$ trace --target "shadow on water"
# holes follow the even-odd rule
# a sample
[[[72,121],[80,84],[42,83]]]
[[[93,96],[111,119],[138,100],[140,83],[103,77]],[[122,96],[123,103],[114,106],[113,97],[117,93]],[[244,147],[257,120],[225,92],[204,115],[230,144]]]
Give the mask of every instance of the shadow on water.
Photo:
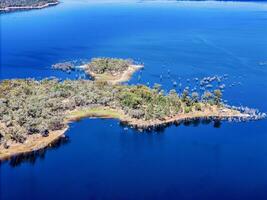
[[[29,163],[33,165],[35,164],[38,159],[43,160],[45,159],[45,155],[48,150],[55,150],[64,145],[68,144],[70,141],[69,137],[68,136],[62,137],[50,145],[50,146],[40,150],[31,152],[29,153],[23,154],[16,156],[11,157],[9,160],[1,162],[0,160],[0,166],[6,162],[12,167],[17,167],[21,165],[23,163]]]
[[[167,128],[171,126],[179,127],[179,126],[183,125],[187,127],[197,127],[200,125],[207,125],[212,124],[214,128],[220,128],[222,124],[222,119],[204,118],[196,118],[194,119],[189,119],[177,121],[160,125],[152,127],[152,126],[145,129],[140,129],[135,127],[131,127],[132,129],[136,129],[140,132],[149,133],[164,133],[166,129]],[[128,126],[128,125],[122,122],[119,123],[122,128],[127,128]]]
[[[45,159],[45,155],[48,150],[55,150],[66,144],[70,143],[70,140],[68,136],[64,136],[66,137],[62,137],[49,146],[43,149],[36,151],[11,157],[10,159],[6,161],[0,162],[0,167],[1,165],[2,164],[7,163],[12,167],[17,167],[21,165],[23,163],[28,163],[33,165],[39,160],[37,159],[43,160]],[[142,130],[133,128],[132,126],[132,129],[134,129],[138,132],[148,133],[155,133],[159,134],[164,133],[167,128],[174,125],[176,127],[178,127],[182,125],[188,127],[197,127],[201,125],[206,125],[213,124],[214,129],[215,128],[220,128],[221,126],[221,120],[205,118],[201,119],[199,119],[187,120],[179,121],[151,128],[145,129],[147,130]],[[125,128],[130,127],[126,124],[123,124],[121,121],[119,124],[120,127]]]
[[[220,128],[221,126],[222,120],[216,119],[212,119],[205,118],[201,119],[187,120],[185,120],[179,123],[178,126],[182,124],[185,126],[198,127],[200,125],[206,125],[213,124],[213,127],[216,128]]]

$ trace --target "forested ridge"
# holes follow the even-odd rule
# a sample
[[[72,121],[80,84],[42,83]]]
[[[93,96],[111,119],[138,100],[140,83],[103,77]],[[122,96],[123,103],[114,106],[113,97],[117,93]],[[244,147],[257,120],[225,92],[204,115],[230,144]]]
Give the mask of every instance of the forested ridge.
[[[35,7],[36,6],[40,6],[50,3],[56,3],[59,1],[57,0],[0,0],[0,8],[15,7],[24,7],[31,6]]]

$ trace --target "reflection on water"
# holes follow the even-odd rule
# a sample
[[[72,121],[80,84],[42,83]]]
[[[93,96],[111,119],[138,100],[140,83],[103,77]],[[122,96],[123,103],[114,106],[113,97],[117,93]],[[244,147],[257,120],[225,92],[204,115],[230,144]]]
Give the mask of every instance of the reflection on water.
[[[63,145],[65,145],[69,143],[70,141],[68,136],[64,136],[66,137],[62,137],[50,145],[50,146],[40,150],[16,156],[11,157],[8,161],[4,161],[4,162],[8,162],[11,167],[16,167],[21,165],[21,164],[26,162],[31,164],[34,165],[38,159],[42,159],[41,160],[45,159],[45,155],[47,151],[47,150],[56,149],[57,149]],[[0,161],[0,165],[2,164]]]
[[[63,145],[70,143],[70,139],[69,136],[64,136],[66,137],[62,137],[50,145],[50,146],[40,150],[20,155],[11,157],[8,161],[0,162],[0,166],[3,163],[7,162],[12,167],[17,167],[21,165],[23,163],[29,163],[33,165],[35,164],[38,159],[43,160],[45,159],[45,155],[48,150],[55,150],[59,148]],[[152,128],[145,130],[137,130],[146,133],[164,133],[167,127],[173,126],[173,125],[177,127],[183,125],[187,127],[192,126],[192,127],[196,127],[200,125],[208,125],[212,123],[213,123],[213,127],[218,128],[220,128],[221,124],[221,120],[214,120],[207,118],[199,118],[201,119],[187,120],[179,121],[160,126],[158,126],[152,129]],[[120,122],[119,125],[122,128],[127,128],[127,125]]]
[[[198,118],[181,120],[164,124],[153,127],[152,126],[146,129],[138,129],[138,131],[148,133],[154,132],[159,133],[163,133],[165,130],[167,128],[174,125],[174,126],[179,127],[177,126],[183,125],[187,127],[191,126],[193,127],[197,127],[200,125],[208,125],[211,123],[213,123],[213,127],[216,128],[220,128],[221,126],[222,121],[225,121],[222,119],[215,119],[211,118],[207,117],[209,118]],[[122,122],[120,122],[120,126],[123,127],[127,127],[127,124],[125,124]]]

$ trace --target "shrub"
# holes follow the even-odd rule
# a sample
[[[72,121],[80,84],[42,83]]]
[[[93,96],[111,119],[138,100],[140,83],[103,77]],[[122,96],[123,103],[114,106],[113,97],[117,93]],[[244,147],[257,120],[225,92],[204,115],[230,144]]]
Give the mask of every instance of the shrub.
[[[185,107],[184,108],[184,112],[187,113],[191,112],[192,110],[192,108],[187,106]]]
[[[135,118],[140,119],[144,117],[145,113],[144,111],[140,109],[135,109],[137,110],[129,110],[128,113],[131,117]]]
[[[57,117],[53,117],[49,122],[48,125],[49,130],[56,131],[54,130],[59,130],[63,129],[65,125],[63,123],[63,119]]]
[[[214,101],[215,105],[220,105],[222,97],[222,93],[221,90],[217,89],[218,90],[214,90]]]
[[[193,103],[195,103],[199,101],[199,94],[196,92],[194,92],[191,94]]]
[[[201,105],[198,103],[196,103],[195,106],[195,110],[200,111],[202,110]]]

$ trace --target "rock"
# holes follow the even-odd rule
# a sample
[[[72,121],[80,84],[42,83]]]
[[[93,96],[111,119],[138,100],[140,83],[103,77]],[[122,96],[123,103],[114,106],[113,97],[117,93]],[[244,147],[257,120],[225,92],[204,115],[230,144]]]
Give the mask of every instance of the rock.
[[[223,84],[219,86],[219,89],[224,89],[225,88],[225,84]]]
[[[205,88],[210,88],[214,87],[210,84],[209,84],[205,86],[207,87]]]

